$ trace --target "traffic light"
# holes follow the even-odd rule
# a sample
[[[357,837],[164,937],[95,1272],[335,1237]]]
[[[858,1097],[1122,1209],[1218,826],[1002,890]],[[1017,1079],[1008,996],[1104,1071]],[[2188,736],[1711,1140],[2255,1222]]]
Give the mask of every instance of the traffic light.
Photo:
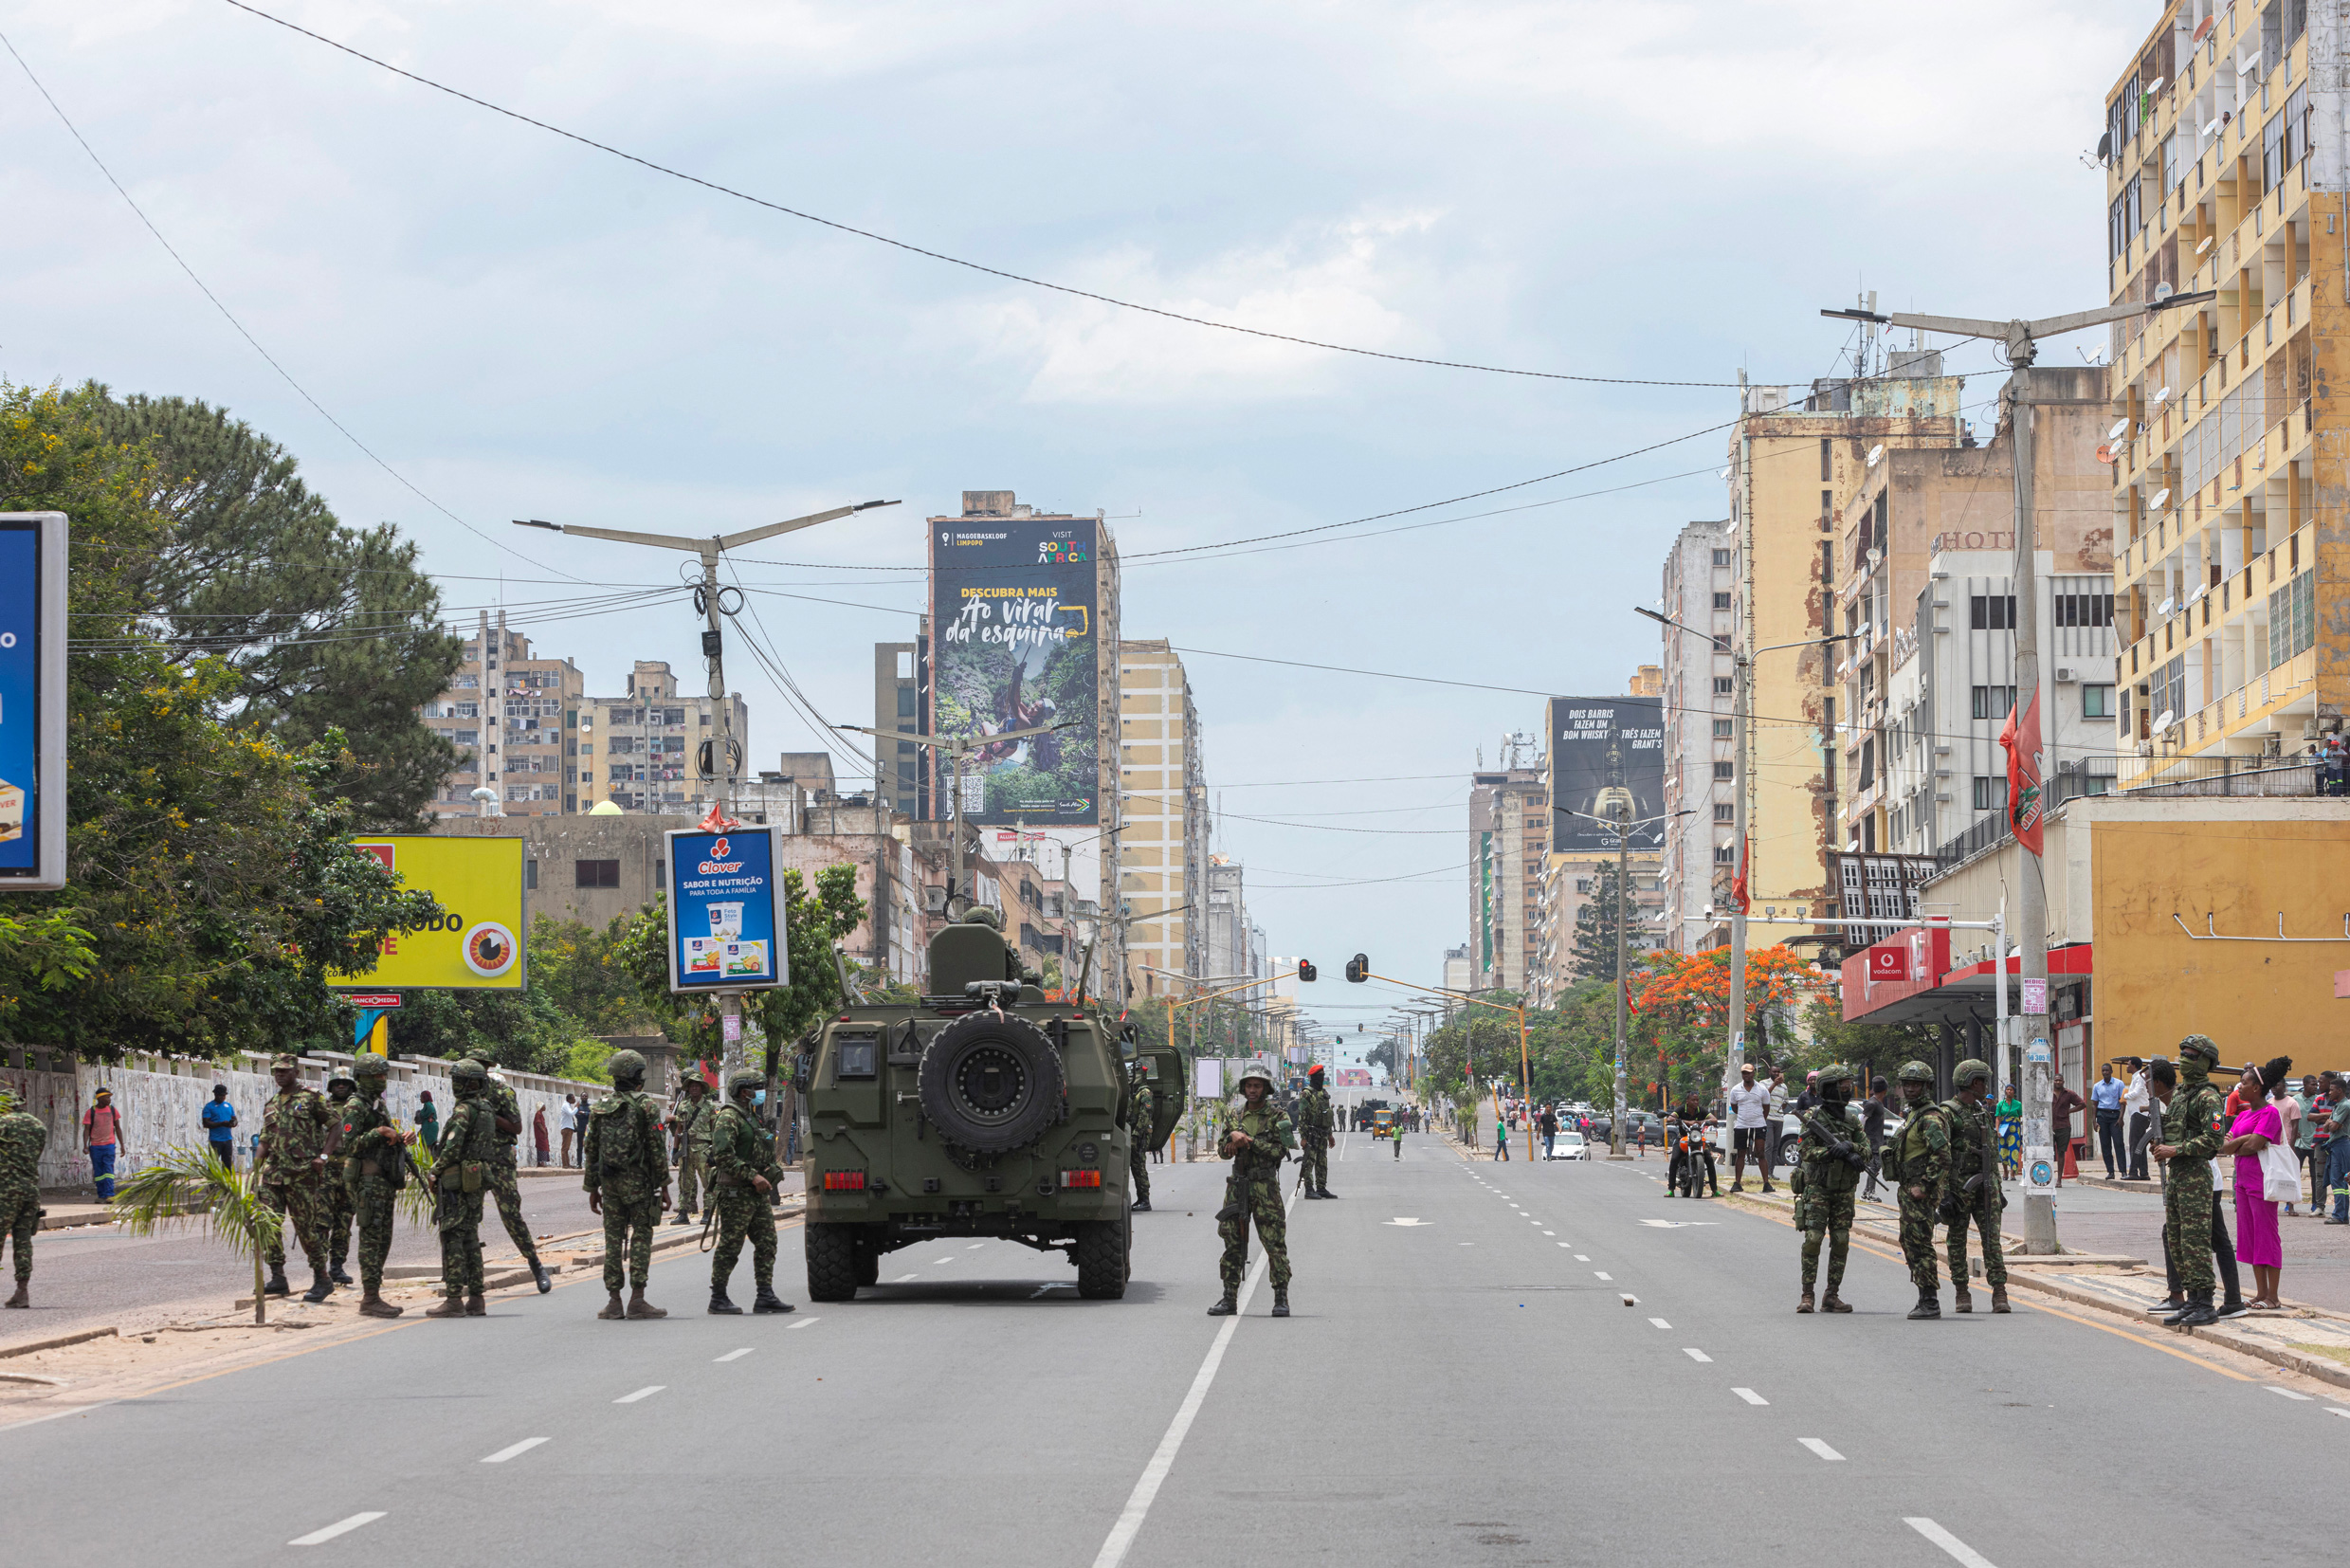
[[[1345,977],[1349,982],[1362,983],[1370,976],[1369,962],[1366,955],[1358,953],[1345,965]]]
[[[1297,978],[1302,981],[1310,982],[1317,979],[1317,971],[1313,963],[1308,959],[1302,958],[1298,959]]]

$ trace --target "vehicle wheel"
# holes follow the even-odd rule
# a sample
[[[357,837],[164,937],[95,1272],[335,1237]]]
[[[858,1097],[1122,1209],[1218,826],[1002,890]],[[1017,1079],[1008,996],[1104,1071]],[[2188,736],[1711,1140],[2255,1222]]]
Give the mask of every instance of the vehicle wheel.
[[[809,1296],[814,1302],[847,1302],[854,1299],[858,1285],[861,1250],[853,1226],[811,1222],[804,1227],[804,1248]]]
[[[1119,1221],[1090,1221],[1078,1224],[1075,1250],[1079,1276],[1078,1288],[1081,1297],[1093,1300],[1117,1300],[1123,1296],[1128,1279],[1127,1227]]]
[[[1059,1054],[1042,1030],[1021,1016],[990,1012],[964,1014],[938,1033],[924,1050],[918,1070],[919,1102],[923,1114],[947,1142],[975,1154],[1002,1154],[1024,1146],[1035,1140],[1061,1111],[1066,1075]]]
[[[856,1249],[855,1277],[858,1286],[870,1286],[878,1284],[881,1252],[878,1248],[867,1242],[860,1240]]]

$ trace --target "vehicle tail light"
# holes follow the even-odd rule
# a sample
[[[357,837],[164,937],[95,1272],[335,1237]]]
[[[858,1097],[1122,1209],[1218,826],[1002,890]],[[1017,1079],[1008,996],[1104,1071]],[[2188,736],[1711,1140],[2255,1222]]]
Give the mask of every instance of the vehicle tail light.
[[[1076,1188],[1098,1189],[1102,1186],[1102,1173],[1098,1170],[1065,1170],[1061,1173],[1063,1188],[1067,1189]]]
[[[826,1191],[864,1191],[866,1187],[866,1174],[862,1171],[835,1171],[824,1173],[823,1186]]]

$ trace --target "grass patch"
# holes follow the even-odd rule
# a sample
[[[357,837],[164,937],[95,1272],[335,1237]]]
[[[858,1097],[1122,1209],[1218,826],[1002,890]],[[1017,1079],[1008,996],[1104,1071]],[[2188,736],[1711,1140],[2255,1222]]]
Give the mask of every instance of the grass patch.
[[[2304,1342],[2291,1342],[2289,1348],[2325,1358],[2350,1366],[2350,1347]]]

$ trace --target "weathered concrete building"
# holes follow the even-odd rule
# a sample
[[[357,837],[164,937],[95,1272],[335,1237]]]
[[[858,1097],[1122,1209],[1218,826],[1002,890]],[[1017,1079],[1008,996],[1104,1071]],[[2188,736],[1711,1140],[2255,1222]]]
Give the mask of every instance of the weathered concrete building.
[[[1209,812],[1197,712],[1182,660],[1163,638],[1118,642],[1119,901],[1132,924],[1125,928],[1124,951],[1132,975],[1127,995],[1138,999],[1163,995],[1170,986],[1168,975],[1205,975],[1206,925],[1197,907],[1206,898],[1209,842]]]
[[[578,722],[578,805],[582,812],[607,800],[623,810],[702,815],[716,797],[716,784],[700,776],[698,762],[703,742],[719,747],[721,736],[730,733],[739,744],[750,734],[747,705],[738,694],[730,694],[723,704],[707,695],[684,694],[666,661],[636,661],[622,696],[583,699]],[[735,759],[747,772],[748,757]]]
[[[1735,860],[1732,733],[1734,673],[1730,653],[1736,625],[1737,532],[1727,519],[1687,524],[1668,551],[1663,575],[1663,613],[1692,632],[1663,627],[1661,690],[1665,734],[1666,845],[1660,867],[1664,890],[1658,928],[1661,947],[1685,954],[1726,943],[1729,885]]]
[[[1499,989],[1521,994],[1528,990],[1538,964],[1541,882],[1549,843],[1549,797],[1539,767],[1524,766],[1473,773],[1469,804],[1471,990]]]
[[[437,819],[475,813],[471,791],[483,786],[497,793],[501,809],[518,815],[554,815],[580,810],[574,729],[583,701],[583,674],[570,660],[535,655],[527,636],[508,630],[502,610],[494,617],[483,611],[448,690],[422,709],[423,721],[458,750],[459,761],[426,810]]]

